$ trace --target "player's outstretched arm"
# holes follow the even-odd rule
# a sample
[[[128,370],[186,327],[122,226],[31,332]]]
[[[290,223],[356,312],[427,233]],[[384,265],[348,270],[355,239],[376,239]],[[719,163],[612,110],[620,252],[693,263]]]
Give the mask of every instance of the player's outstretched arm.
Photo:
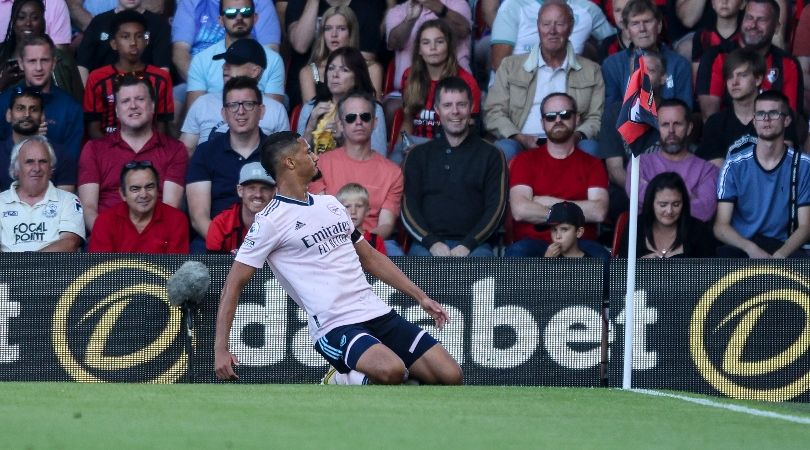
[[[382,281],[416,300],[419,304],[434,320],[438,328],[442,328],[449,320],[448,314],[440,304],[432,299],[409,279],[388,257],[376,251],[366,240],[362,239],[354,244],[362,266],[364,270],[373,275]]]
[[[229,337],[239,298],[244,287],[255,272],[256,268],[234,261],[226,279],[220,298],[217,316],[216,329],[216,335],[214,347],[215,353],[215,372],[218,379],[239,379],[233,369],[233,365],[238,365],[238,359],[229,351]]]

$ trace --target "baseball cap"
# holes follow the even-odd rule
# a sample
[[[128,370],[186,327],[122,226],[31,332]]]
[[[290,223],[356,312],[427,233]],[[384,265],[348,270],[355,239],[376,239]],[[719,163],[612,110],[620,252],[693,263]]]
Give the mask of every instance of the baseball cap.
[[[581,208],[574,203],[566,201],[554,204],[551,208],[545,225],[549,226],[553,226],[565,223],[573,225],[578,228],[584,226],[585,222],[584,214]]]
[[[271,176],[267,174],[263,166],[257,162],[250,162],[252,163],[245,164],[240,171],[239,184],[242,185],[252,182],[262,182],[271,185],[276,185],[275,181]]]
[[[230,45],[224,53],[213,56],[212,60],[217,60],[224,59],[228,64],[240,65],[251,62],[258,65],[264,69],[268,66],[265,51],[261,44],[252,38],[245,38],[237,40]]]

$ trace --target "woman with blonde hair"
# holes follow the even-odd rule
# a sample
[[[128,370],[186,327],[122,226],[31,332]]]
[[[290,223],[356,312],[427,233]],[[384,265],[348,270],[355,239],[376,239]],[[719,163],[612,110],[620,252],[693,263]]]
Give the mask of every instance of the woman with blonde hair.
[[[353,11],[346,5],[337,5],[329,8],[323,13],[320,26],[310,56],[309,63],[299,71],[299,81],[302,101],[306,102],[314,98],[319,93],[325,93],[325,82],[326,62],[330,53],[341,47],[348,47],[359,49],[359,27],[357,18]],[[383,73],[381,65],[374,60],[366,60],[370,77],[375,90],[374,94],[379,99],[381,95]]]

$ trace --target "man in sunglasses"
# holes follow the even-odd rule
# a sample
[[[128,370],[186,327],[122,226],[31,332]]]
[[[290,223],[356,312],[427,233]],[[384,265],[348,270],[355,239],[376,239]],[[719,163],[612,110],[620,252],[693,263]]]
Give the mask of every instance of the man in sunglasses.
[[[608,210],[608,177],[602,161],[589,155],[576,147],[575,131],[578,123],[577,104],[572,97],[564,93],[552,93],[545,97],[541,103],[542,125],[547,136],[547,143],[537,148],[519,154],[510,165],[510,201],[511,213],[514,220],[514,242],[506,251],[506,256],[525,257],[542,257],[551,242],[550,230],[545,225],[552,206],[563,201],[573,202],[582,209],[585,216],[585,233],[579,243],[580,249],[590,256],[607,256],[604,248],[596,240],[596,224],[604,220]]]
[[[209,92],[198,98],[188,111],[181,130],[180,140],[185,144],[189,154],[193,154],[197,146],[207,141],[213,133],[225,133],[228,129],[228,123],[222,115],[223,99],[222,94]],[[258,82],[267,65],[267,61],[263,48],[257,41],[250,39],[242,39],[234,42],[225,53],[213,57],[224,61],[222,77],[225,83],[235,77],[247,77]],[[263,103],[265,107],[265,114],[261,119],[259,125],[264,133],[268,135],[278,131],[288,131],[290,127],[287,112],[283,105],[277,101],[265,96]]]
[[[17,86],[12,89],[12,97],[5,116],[7,122],[11,124],[12,132],[6,139],[0,142],[0,167],[9,167],[13,147],[28,138],[41,133],[41,128],[44,117],[42,95],[37,90]],[[70,192],[76,192],[77,162],[75,156],[66,153],[58,143],[50,142],[59,163],[54,169],[51,178],[57,188]],[[8,189],[13,181],[8,171],[0,171],[0,191]]]
[[[187,218],[183,212],[160,201],[159,196],[159,174],[150,161],[140,160],[127,162],[122,168],[119,175],[120,190],[119,194],[123,202],[99,215],[89,241],[88,252],[123,253],[174,254],[188,254],[189,244]]]
[[[443,134],[432,141],[417,146],[410,151],[404,165],[405,189],[402,204],[402,222],[414,240],[409,251],[409,256],[493,256],[493,251],[487,241],[500,225],[507,202],[507,174],[505,158],[498,149],[484,141],[469,129],[472,106],[472,96],[469,86],[459,77],[448,77],[438,82],[434,107],[442,123]]]
[[[375,99],[368,94],[357,92],[347,94],[338,104],[338,128],[344,139],[344,145],[322,155],[320,159],[319,167],[323,176],[310,184],[310,192],[318,194],[325,193],[333,196],[344,186],[349,183],[356,183],[366,187],[369,192],[369,213],[363,223],[363,228],[385,240],[388,256],[403,256],[402,250],[391,237],[400,211],[403,183],[402,171],[398,166],[371,148],[371,137],[376,121],[383,119],[375,117]]]
[[[717,213],[714,226],[714,234],[724,245],[718,248],[718,256],[730,258],[765,258],[808,257],[808,253],[802,248],[810,238],[810,158],[799,150],[785,144],[785,128],[792,122],[788,98],[781,91],[769,90],[758,95],[754,104],[754,124],[758,137],[757,142],[728,157],[720,173],[717,192],[718,198]]]
[[[285,290],[308,314],[309,331],[315,348],[334,369],[324,377],[323,384],[401,384],[411,377],[425,384],[462,384],[462,372],[457,362],[437,340],[419,326],[404,319],[374,293],[363,272],[367,271],[395,289],[414,299],[440,329],[450,320],[446,310],[411,281],[386,257],[373,249],[354,226],[346,209],[334,196],[308,194],[307,185],[317,175],[319,158],[297,133],[281,132],[271,136],[262,147],[262,165],[278,183],[278,192],[268,206],[258,214],[235,258],[222,290],[217,317],[215,345],[215,372],[218,379],[239,379],[233,367],[239,360],[230,352],[229,338],[241,291],[257,270],[268,263]],[[343,114],[368,114],[342,110]]]
[[[244,165],[253,162],[260,162],[260,144],[266,137],[259,127],[259,122],[265,111],[263,103],[264,98],[254,80],[247,77],[237,77],[229,80],[225,85],[221,114],[228,125],[227,133],[216,133],[206,142],[198,146],[190,161],[186,177],[188,206],[192,226],[196,233],[192,240],[191,249],[192,253],[205,253],[205,241],[212,218],[240,200],[233,187],[238,183],[240,171]]]
[[[258,17],[253,0],[222,0],[219,21],[225,30],[225,37],[192,57],[188,71],[186,109],[190,108],[196,99],[207,92],[221,92],[223,88],[222,74],[223,60],[213,58],[223,53],[236,41],[242,39],[253,39],[252,33]],[[263,45],[267,63],[259,82],[260,91],[281,103],[285,102],[284,83],[285,78],[284,63],[279,53]]]
[[[546,138],[545,130],[541,125],[541,102],[549,93],[564,92],[572,96],[580,107],[581,115],[574,137],[577,143],[587,139],[588,152],[595,153],[595,139],[599,130],[604,101],[604,83],[599,65],[576,55],[573,46],[569,41],[574,25],[574,14],[570,6],[561,1],[546,1],[540,8],[536,21],[541,42],[528,53],[504,58],[497,71],[494,83],[490,88],[484,107],[484,126],[499,139],[494,144],[505,153],[508,162],[521,151],[537,147],[539,138]]]

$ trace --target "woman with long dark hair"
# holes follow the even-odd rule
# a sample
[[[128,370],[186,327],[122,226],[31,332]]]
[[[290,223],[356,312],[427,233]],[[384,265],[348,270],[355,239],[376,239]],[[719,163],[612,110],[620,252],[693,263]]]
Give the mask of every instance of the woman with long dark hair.
[[[19,44],[28,36],[41,36],[45,34],[46,24],[44,15],[45,7],[43,0],[15,0],[12,5],[9,24],[4,40],[0,45],[0,92],[14,85],[23,78],[23,73],[18,61]],[[67,92],[80,103],[83,101],[83,87],[76,63],[70,55],[57,47],[55,54],[56,59],[53,72],[53,84]]]
[[[342,97],[352,91],[361,91],[374,96],[374,88],[369,75],[366,61],[359,50],[351,47],[341,47],[332,52],[326,62],[326,78],[328,93],[322,97],[318,96],[303,105],[296,131],[314,144],[313,147],[320,152],[334,149],[341,136],[337,136],[336,115],[336,106]],[[371,137],[371,144],[373,149],[385,156],[387,152],[387,146],[385,125],[382,108],[378,103],[375,108],[377,121]],[[329,143],[328,139],[322,136],[329,133],[334,136],[335,142]]]
[[[651,258],[688,257],[710,257],[715,255],[716,245],[711,229],[708,225],[692,217],[690,213],[690,203],[687,188],[682,178],[675,172],[664,172],[654,177],[647,186],[641,213],[639,217],[636,248],[637,257]],[[628,253],[628,233],[626,229],[621,241],[619,256],[626,257]]]

